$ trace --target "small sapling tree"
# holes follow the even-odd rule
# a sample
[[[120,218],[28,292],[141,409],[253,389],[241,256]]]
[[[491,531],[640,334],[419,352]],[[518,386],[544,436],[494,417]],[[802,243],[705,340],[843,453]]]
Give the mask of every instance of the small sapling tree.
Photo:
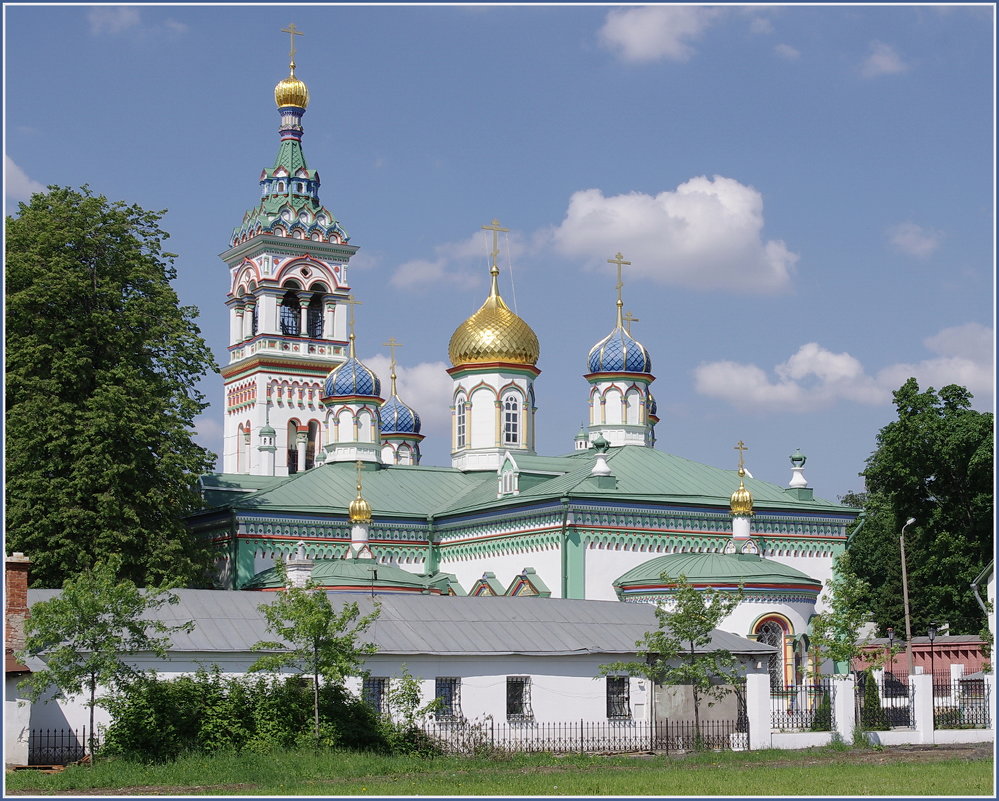
[[[823,598],[828,610],[817,614],[812,619],[812,645],[814,657],[814,669],[817,673],[825,661],[830,659],[834,664],[834,673],[842,675],[848,674],[854,658],[864,653],[863,647],[868,641],[861,636],[861,628],[869,618],[870,590],[866,581],[857,577],[851,569],[849,553],[845,552],[834,560],[833,577],[827,581]],[[866,654],[869,662],[874,661],[879,663],[878,654]]]
[[[361,636],[379,615],[379,608],[361,618],[357,602],[345,603],[337,612],[327,594],[310,582],[303,587],[289,586],[284,562],[278,561],[277,569],[286,589],[275,594],[274,602],[258,606],[267,621],[267,630],[278,637],[279,641],[260,641],[254,644],[253,651],[269,650],[275,652],[263,655],[250,666],[249,671],[269,671],[277,673],[287,668],[312,679],[314,731],[317,747],[321,738],[319,689],[321,680],[342,686],[348,676],[360,673],[364,657],[376,651],[376,645],[359,641]]]
[[[663,573],[662,581],[674,589],[669,604],[655,607],[658,629],[648,633],[636,643],[642,661],[618,662],[601,666],[600,675],[625,673],[632,676],[642,676],[659,685],[690,686],[693,694],[695,727],[700,741],[700,701],[707,697],[709,706],[729,692],[729,686],[737,686],[743,675],[737,659],[726,649],[709,649],[712,631],[733,611],[743,598],[742,587],[734,592],[720,591],[713,588],[697,589],[688,582],[684,574],[674,579]]]
[[[95,745],[94,716],[98,688],[119,689],[141,673],[126,661],[130,655],[143,651],[165,659],[170,643],[170,633],[191,630],[193,623],[189,622],[173,625],[154,619],[156,610],[168,604],[177,604],[178,598],[165,587],[143,590],[127,579],[119,579],[122,557],[113,555],[64,582],[60,596],[32,605],[30,617],[25,622],[25,649],[21,656],[40,657],[46,664],[45,669],[33,672],[19,683],[31,701],[37,701],[49,688],[56,687],[53,698],[58,699],[86,694],[89,717],[89,753],[93,761]]]

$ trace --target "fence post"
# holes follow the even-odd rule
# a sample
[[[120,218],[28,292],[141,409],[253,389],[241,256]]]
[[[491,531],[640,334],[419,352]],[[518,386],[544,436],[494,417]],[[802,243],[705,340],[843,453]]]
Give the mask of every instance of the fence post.
[[[912,686],[912,716],[911,723],[917,734],[917,743],[934,743],[934,720],[933,677],[929,674],[917,674],[910,677],[910,682]]]
[[[771,744],[771,710],[770,677],[769,672],[747,672],[745,689],[746,697],[747,736],[747,750],[769,748]]]
[[[492,719],[490,719],[491,743],[491,748],[495,750],[495,721]]]
[[[835,675],[831,682],[833,709],[833,716],[835,725],[834,732],[844,743],[852,743],[853,733],[857,723],[855,698],[857,692],[855,679],[853,675]]]

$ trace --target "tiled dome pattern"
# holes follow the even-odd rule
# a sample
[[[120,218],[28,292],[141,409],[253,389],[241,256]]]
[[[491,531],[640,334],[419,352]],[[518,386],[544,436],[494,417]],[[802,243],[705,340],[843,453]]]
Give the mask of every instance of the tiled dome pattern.
[[[325,395],[338,397],[358,395],[367,396],[378,396],[380,392],[380,379],[357,359],[352,357],[329,373],[325,385]]]
[[[450,360],[453,366],[461,364],[499,362],[534,365],[540,356],[540,347],[536,334],[522,319],[509,309],[500,297],[491,294],[479,310],[457,328],[450,339],[448,350]]]
[[[415,434],[420,433],[421,421],[418,414],[400,400],[397,396],[393,395],[382,406],[380,410],[381,425],[379,430],[384,434],[394,433]]]
[[[588,363],[589,373],[604,372],[621,372],[650,373],[652,369],[652,360],[644,346],[628,334],[623,328],[617,327],[609,335],[594,346],[589,353]]]

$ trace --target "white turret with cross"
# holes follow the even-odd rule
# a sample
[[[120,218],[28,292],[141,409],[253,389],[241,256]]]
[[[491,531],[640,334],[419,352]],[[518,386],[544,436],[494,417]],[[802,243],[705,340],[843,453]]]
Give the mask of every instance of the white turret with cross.
[[[656,410],[649,387],[654,378],[651,373],[651,358],[642,344],[632,336],[631,325],[639,320],[630,312],[624,314],[622,294],[623,284],[622,267],[630,264],[619,252],[607,262],[617,266],[617,291],[615,328],[607,336],[591,348],[588,357],[586,378],[590,385],[588,437],[590,443],[601,437],[612,446],[635,445],[652,447],[655,443]]]

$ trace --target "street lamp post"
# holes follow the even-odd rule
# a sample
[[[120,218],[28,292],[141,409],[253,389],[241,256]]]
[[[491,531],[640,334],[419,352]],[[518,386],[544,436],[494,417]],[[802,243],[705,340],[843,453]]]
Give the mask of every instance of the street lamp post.
[[[934,624],[930,624],[927,632],[930,643],[931,669],[930,673],[931,677],[931,686],[935,683],[934,646],[934,642],[937,635],[937,629]]]
[[[911,640],[911,631],[909,605],[907,582],[907,571],[904,538],[905,529],[910,525],[915,522],[915,518],[910,517],[903,526],[900,535],[900,542],[902,573],[904,609],[906,636],[907,666],[909,677],[913,672],[913,662]]]
[[[894,629],[893,627],[888,627],[886,631],[888,640],[888,654],[887,669],[894,677],[893,662],[893,651]]]

